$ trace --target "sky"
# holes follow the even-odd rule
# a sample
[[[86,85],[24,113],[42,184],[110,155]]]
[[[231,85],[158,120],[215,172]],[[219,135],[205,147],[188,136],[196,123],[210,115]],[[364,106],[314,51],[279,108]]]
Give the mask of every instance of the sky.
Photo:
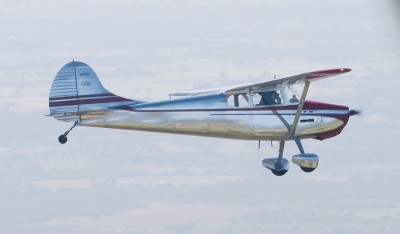
[[[157,234],[196,233],[397,233],[400,229],[400,158],[398,154],[400,64],[400,5],[396,1],[356,0],[228,0],[144,0],[120,1],[0,0],[0,233],[90,233]],[[68,144],[60,145],[56,139],[72,125],[48,117],[48,95],[53,79],[60,68],[73,59],[87,63],[94,69],[104,86],[114,93],[129,98],[148,101],[168,99],[168,93],[263,81],[323,69],[346,67],[353,69],[350,73],[313,83],[307,99],[346,105],[362,111],[362,116],[352,117],[340,136],[323,141],[303,140],[305,151],[320,155],[320,166],[312,173],[305,173],[292,163],[286,176],[276,177],[261,165],[262,159],[277,156],[278,143],[262,142],[260,150],[257,142],[82,127],[75,128],[68,136]],[[289,159],[299,151],[292,141],[285,146],[285,157]]]

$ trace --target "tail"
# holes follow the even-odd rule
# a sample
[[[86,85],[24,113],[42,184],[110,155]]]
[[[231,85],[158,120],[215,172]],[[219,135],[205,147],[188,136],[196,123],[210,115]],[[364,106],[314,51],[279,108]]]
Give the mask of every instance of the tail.
[[[72,61],[61,68],[57,74],[52,84],[49,97],[49,103],[50,115],[55,117],[56,119],[64,121],[74,121],[79,120],[81,112],[105,110],[110,108],[137,104],[143,102],[128,99],[118,96],[108,91],[103,87],[93,69],[84,63],[76,61]]]

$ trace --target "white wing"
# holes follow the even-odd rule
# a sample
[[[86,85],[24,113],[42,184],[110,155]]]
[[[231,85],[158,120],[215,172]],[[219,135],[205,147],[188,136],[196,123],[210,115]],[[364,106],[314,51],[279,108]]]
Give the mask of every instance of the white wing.
[[[225,93],[230,94],[248,92],[254,90],[259,90],[274,89],[278,86],[285,86],[303,83],[307,81],[311,82],[315,81],[329,77],[342,74],[352,70],[348,68],[335,68],[337,69],[332,69],[310,72],[284,78],[268,81],[256,83],[241,85],[217,88],[205,90],[201,90],[185,92],[182,92],[170,94],[170,96],[193,96],[210,94],[215,93]]]

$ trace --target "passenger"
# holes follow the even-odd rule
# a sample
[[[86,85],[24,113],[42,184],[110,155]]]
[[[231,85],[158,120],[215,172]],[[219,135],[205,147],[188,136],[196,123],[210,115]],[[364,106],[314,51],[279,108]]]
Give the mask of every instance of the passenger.
[[[288,101],[291,103],[295,103],[299,102],[299,101],[296,96],[297,95],[293,95],[291,99]]]

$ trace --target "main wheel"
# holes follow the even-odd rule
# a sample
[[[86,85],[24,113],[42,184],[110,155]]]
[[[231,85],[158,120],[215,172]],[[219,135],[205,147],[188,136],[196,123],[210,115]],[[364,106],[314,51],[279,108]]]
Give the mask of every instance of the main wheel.
[[[282,170],[271,169],[271,171],[274,175],[278,176],[282,176],[289,170],[284,170],[280,169]]]
[[[59,143],[64,144],[67,142],[67,137],[63,135],[60,135],[58,139]]]
[[[303,169],[303,171],[308,173],[313,171],[317,168],[302,167],[300,167],[302,171]]]

